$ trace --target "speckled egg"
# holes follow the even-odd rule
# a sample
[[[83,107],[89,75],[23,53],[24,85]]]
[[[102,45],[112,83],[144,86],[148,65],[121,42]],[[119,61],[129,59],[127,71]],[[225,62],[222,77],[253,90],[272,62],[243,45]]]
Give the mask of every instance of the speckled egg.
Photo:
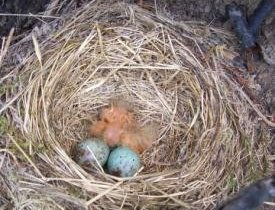
[[[75,146],[74,157],[75,160],[80,166],[89,168],[89,167],[93,166],[97,166],[97,164],[95,158],[97,159],[98,163],[102,166],[106,163],[110,152],[109,148],[105,142],[99,139],[95,138],[89,138],[79,143]]]
[[[139,170],[141,165],[139,156],[132,150],[127,147],[121,146],[116,148],[110,153],[107,164],[107,169],[109,173],[116,176],[125,177],[130,177],[134,175]]]

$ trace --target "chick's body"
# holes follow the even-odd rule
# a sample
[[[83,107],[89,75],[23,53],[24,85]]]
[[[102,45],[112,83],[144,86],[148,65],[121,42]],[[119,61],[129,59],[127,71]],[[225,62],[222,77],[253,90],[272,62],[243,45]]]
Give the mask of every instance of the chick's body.
[[[138,128],[122,133],[121,138],[121,145],[129,147],[131,149],[137,153],[140,154],[145,150],[150,147],[151,147],[154,139],[155,139],[156,135],[156,134],[151,128],[151,126],[149,126],[145,128]],[[147,132],[151,129],[152,132]]]
[[[153,141],[156,136],[150,126],[145,129],[139,128],[137,121],[132,113],[128,111],[125,107],[121,106],[111,106],[111,107],[103,109],[100,114],[100,120],[93,124],[90,130],[92,136],[99,137],[103,138],[106,143],[111,147],[122,145],[122,146],[126,146],[133,150],[139,154],[151,146]]]

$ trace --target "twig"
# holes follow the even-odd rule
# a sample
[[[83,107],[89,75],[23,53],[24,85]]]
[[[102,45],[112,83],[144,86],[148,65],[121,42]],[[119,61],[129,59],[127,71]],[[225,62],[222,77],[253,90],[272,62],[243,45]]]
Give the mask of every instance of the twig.
[[[57,19],[61,19],[61,17],[54,16],[42,15],[35,15],[30,13],[28,14],[20,14],[4,13],[0,13],[0,16],[8,16],[23,17],[27,17],[42,18]]]
[[[245,13],[242,7],[234,2],[233,3],[226,6],[226,11],[228,14],[230,20],[235,30],[236,34],[239,38],[244,48],[250,48],[254,46],[255,46],[257,39],[259,30],[261,25],[265,19],[272,11],[275,7],[275,1],[273,0],[262,0],[247,21]]]

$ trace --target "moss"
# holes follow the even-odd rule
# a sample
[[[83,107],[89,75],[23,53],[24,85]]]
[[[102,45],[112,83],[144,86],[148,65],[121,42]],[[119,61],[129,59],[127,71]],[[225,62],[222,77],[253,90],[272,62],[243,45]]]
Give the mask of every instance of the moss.
[[[35,146],[35,153],[48,153],[49,151],[49,149],[43,144],[38,144],[36,148]]]
[[[84,195],[82,189],[78,187],[71,185],[69,185],[67,189],[68,194],[75,197],[80,198],[84,198]]]
[[[238,183],[237,184],[237,180],[234,174],[232,173],[230,173],[227,180],[227,187],[228,187],[230,191],[234,191],[237,187]]]
[[[7,120],[4,116],[0,116],[0,135],[2,135],[6,133],[7,133],[8,128],[7,124]]]
[[[268,173],[269,169],[270,169],[270,165],[267,158],[264,158],[262,162],[263,172],[264,173]]]
[[[0,87],[0,95],[1,95],[5,94],[8,90],[10,90],[15,87],[15,85],[11,83],[4,83],[6,84],[1,84]]]
[[[243,148],[244,147],[246,152],[248,152],[252,151],[252,146],[251,139],[247,138],[248,137],[243,137],[241,140],[243,144]]]
[[[33,145],[33,144],[31,145],[30,141],[20,140],[18,140],[16,141],[19,147],[28,155],[30,159],[34,160],[36,154],[41,153],[48,153],[49,151],[49,149],[43,144],[39,144]],[[11,143],[9,146],[9,150],[13,152],[13,153],[17,155],[17,157],[22,158],[20,159],[25,160],[25,156],[22,153],[14,143]],[[32,154],[33,155],[29,155],[30,148],[31,146]]]
[[[27,161],[27,159],[26,158],[14,143],[10,143],[12,144],[9,144],[9,148],[8,148],[12,153],[16,154],[17,158],[21,159],[23,161]],[[28,152],[29,144],[21,140],[18,141],[17,139],[17,143],[20,148],[27,154],[28,154]]]
[[[250,165],[252,166],[248,168],[252,168],[251,169],[249,172],[248,177],[248,181],[253,182],[260,179],[264,176],[264,172],[260,170],[259,169],[255,161],[252,161]]]

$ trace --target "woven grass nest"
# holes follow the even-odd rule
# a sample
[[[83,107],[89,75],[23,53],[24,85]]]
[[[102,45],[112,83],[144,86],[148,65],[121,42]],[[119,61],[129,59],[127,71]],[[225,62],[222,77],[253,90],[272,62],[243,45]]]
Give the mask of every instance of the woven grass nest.
[[[15,199],[18,206],[23,205],[28,209],[210,209],[245,184],[249,183],[270,172],[271,164],[268,148],[270,136],[263,121],[267,121],[248,97],[234,80],[230,73],[238,70],[232,58],[237,54],[231,46],[236,41],[230,33],[198,23],[177,23],[160,15],[156,15],[137,6],[119,3],[111,5],[102,1],[94,1],[72,14],[65,16],[61,27],[46,36],[34,38],[29,47],[30,54],[18,67],[17,77],[19,82],[18,93],[15,100],[6,107],[5,114],[11,116],[18,129],[9,136],[18,151],[18,158],[29,170],[17,170],[17,186],[19,190],[17,195],[26,199]],[[89,174],[72,160],[71,150],[74,145],[88,136],[87,128],[96,120],[101,108],[107,106],[113,98],[119,98],[131,105],[140,124],[155,123],[160,126],[158,138],[141,156],[143,166],[138,175],[130,178],[114,177],[99,170]]]

